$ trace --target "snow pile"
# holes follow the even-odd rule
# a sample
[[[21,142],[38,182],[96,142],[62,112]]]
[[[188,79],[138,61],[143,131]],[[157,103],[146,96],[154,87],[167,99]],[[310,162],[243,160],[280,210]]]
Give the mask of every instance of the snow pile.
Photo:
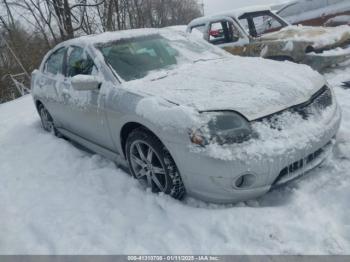
[[[294,48],[294,44],[293,41],[288,41],[285,46],[285,47],[281,50],[286,51],[292,52]]]
[[[232,206],[209,205],[193,199],[187,199],[181,203],[163,195],[155,195],[145,191],[127,174],[115,167],[113,163],[96,155],[80,150],[67,141],[55,137],[42,131],[37,113],[29,96],[0,106],[0,254],[208,254],[350,254],[350,214],[349,210],[350,188],[350,92],[339,87],[342,81],[349,80],[350,67],[327,74],[329,82],[336,86],[335,91],[342,107],[344,117],[334,154],[324,165],[308,175],[257,200]]]
[[[345,57],[349,57],[350,55],[350,47],[346,47],[348,48],[336,48],[331,50],[325,51],[321,53],[317,53],[313,52],[309,53],[309,55],[320,56],[326,57],[329,56],[336,57],[334,56]]]

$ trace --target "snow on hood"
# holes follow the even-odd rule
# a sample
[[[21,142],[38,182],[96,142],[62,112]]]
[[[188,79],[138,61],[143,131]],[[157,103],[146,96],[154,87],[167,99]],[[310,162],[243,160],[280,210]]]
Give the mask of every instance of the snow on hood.
[[[199,111],[232,110],[240,113],[250,120],[254,120],[305,102],[326,83],[323,77],[309,67],[288,62],[277,62],[260,58],[246,58],[233,56],[228,58],[184,65],[174,70],[153,73],[143,79],[123,83],[125,89],[159,97],[183,106],[189,106]]]
[[[313,43],[313,47],[317,49],[329,47],[338,46],[344,43],[348,40],[350,40],[350,26],[345,25],[336,27],[329,28],[325,27],[318,27],[304,26],[298,25],[300,26],[289,26],[284,28],[277,32],[267,34],[261,37],[262,40],[289,40],[310,42]]]

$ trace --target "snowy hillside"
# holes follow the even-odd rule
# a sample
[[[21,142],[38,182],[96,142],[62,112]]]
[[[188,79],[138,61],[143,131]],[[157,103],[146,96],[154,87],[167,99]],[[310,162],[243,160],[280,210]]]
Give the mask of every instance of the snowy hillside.
[[[316,170],[299,180],[272,192],[260,199],[232,206],[208,205],[193,199],[187,199],[182,203],[165,196],[143,191],[138,184],[127,174],[117,169],[113,163],[99,156],[80,150],[64,139],[59,139],[42,131],[37,113],[29,96],[0,106],[0,254],[166,254],[188,254],[192,253],[233,254],[350,254],[350,90],[341,89],[340,83],[345,80],[350,80],[350,66],[336,69],[326,75],[330,83],[336,86],[335,90],[343,110],[343,122],[335,151],[331,158]]]

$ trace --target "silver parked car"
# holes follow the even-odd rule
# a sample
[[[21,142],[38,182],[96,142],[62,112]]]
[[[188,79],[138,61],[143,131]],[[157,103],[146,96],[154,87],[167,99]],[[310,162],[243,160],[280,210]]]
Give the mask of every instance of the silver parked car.
[[[201,39],[170,29],[142,29],[82,37],[61,43],[46,55],[39,70],[33,71],[32,84],[33,98],[45,130],[67,137],[129,169],[133,176],[154,192],[162,192],[180,200],[185,194],[207,201],[218,203],[230,203],[257,197],[268,192],[271,188],[296,178],[320,164],[330,151],[340,124],[341,114],[332,90],[327,84],[323,77],[309,67],[288,62],[279,62],[256,58],[246,58],[233,56]]]

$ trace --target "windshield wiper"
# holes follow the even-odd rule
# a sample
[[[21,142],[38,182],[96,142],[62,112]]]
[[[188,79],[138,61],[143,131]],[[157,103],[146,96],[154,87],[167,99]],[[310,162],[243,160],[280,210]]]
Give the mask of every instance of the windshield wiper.
[[[168,75],[168,74],[165,75],[157,77],[151,79],[151,81],[155,81],[163,79],[169,76]]]

